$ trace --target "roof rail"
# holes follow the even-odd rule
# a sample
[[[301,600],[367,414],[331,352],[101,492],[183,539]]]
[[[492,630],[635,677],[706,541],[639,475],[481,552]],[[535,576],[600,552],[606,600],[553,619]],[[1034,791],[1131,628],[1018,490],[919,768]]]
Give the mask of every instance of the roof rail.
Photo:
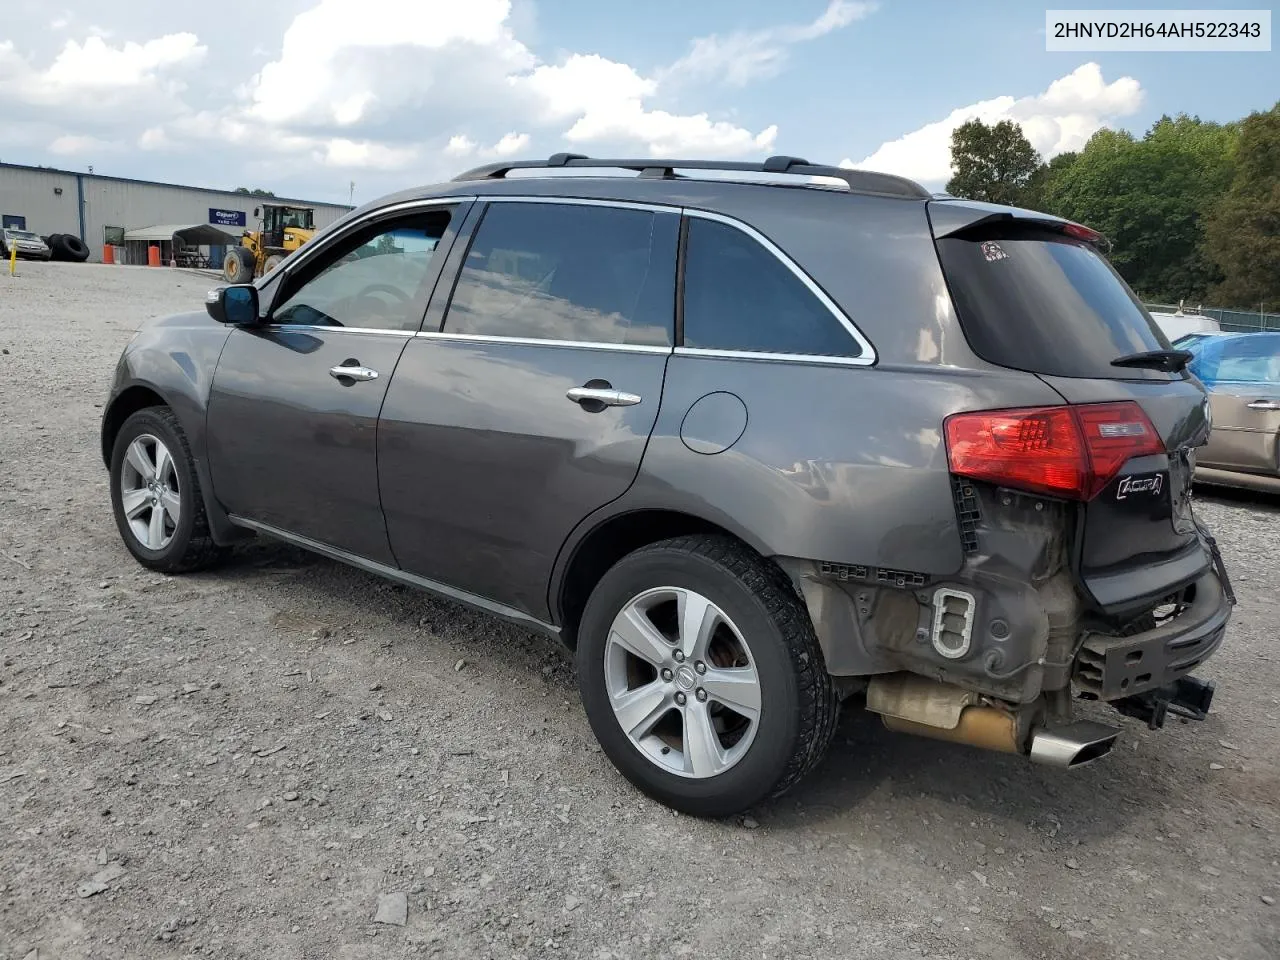
[[[625,159],[591,158],[581,154],[558,153],[545,160],[523,160],[498,162],[477,167],[455,177],[454,181],[469,181],[504,178],[510,171],[520,169],[619,169],[636,171],[644,178],[676,179],[680,177],[675,170],[743,172],[834,178],[845,182],[851,192],[917,199],[928,199],[933,195],[914,181],[889,174],[816,164],[792,156],[772,156],[761,163],[751,162],[665,159]]]

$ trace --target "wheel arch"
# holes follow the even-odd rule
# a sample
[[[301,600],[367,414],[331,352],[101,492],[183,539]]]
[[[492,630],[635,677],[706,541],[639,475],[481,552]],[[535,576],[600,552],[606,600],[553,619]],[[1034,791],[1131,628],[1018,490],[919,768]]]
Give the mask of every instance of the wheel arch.
[[[143,383],[135,383],[122,390],[113,398],[104,412],[101,430],[101,450],[104,463],[109,469],[116,438],[125,421],[133,414],[142,409],[154,406],[171,406],[161,392],[152,385]]]
[[[148,381],[134,381],[117,392],[108,403],[103,415],[100,444],[104,463],[109,472],[116,439],[127,419],[140,410],[158,406],[168,407],[178,419],[186,434],[190,445],[212,538],[218,545],[228,545],[252,537],[252,532],[231,523],[214,492],[208,465],[203,455],[203,429],[195,430],[183,414],[189,412],[189,406],[172,402],[159,387]]]
[[[605,572],[626,555],[649,544],[685,535],[700,534],[725,536],[742,544],[769,562],[773,562],[759,544],[747,534],[696,514],[664,508],[636,507],[583,522],[561,553],[551,586],[550,607],[555,621],[560,628],[562,641],[572,650],[576,647],[578,625],[588,597]]]

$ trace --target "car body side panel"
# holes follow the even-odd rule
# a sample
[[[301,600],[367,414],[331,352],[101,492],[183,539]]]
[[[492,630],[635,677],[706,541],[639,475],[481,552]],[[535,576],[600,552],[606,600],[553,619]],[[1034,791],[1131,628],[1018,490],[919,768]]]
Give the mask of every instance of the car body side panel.
[[[132,388],[143,388],[161,397],[178,418],[188,439],[203,492],[206,512],[214,539],[220,543],[230,543],[244,536],[243,532],[230,524],[213,491],[208,467],[206,433],[206,412],[210,388],[217,362],[231,329],[216,322],[205,311],[175,315],[144,324],[119,359],[103,411],[101,444],[104,461],[110,463],[112,438],[108,431],[121,425],[114,409]]]
[[[409,343],[392,382],[379,420],[378,459],[382,505],[396,562],[410,574],[436,580],[514,608],[540,620],[547,619],[546,586],[559,548],[581,517],[621,495],[633,481],[658,411],[668,353],[575,348],[557,343],[477,342],[419,335]],[[638,404],[592,412],[567,399],[567,390],[598,379],[643,398]]]
[[[232,328],[215,322],[205,310],[177,315],[145,323],[120,357],[104,411],[109,411],[112,404],[128,387],[136,385],[146,386],[163,397],[179,418],[195,456],[202,459],[205,455],[205,412],[216,364]]]
[[[580,524],[557,563],[557,579],[563,576],[577,542],[609,517],[644,509],[675,510],[724,527],[764,554],[943,575],[961,568],[962,552],[942,431],[944,418],[961,410],[1054,403],[1057,396],[1037,377],[1016,373],[982,376],[930,366],[864,368],[801,362],[767,362],[696,355],[677,351],[670,361],[660,414],[634,486],[619,500]],[[709,455],[690,448],[681,435],[689,409],[704,396],[719,392],[736,395],[748,409],[745,431],[726,451]],[[551,587],[558,597],[559,579]]]
[[[1277,459],[1277,438],[1280,433],[1280,385],[1261,383],[1217,383],[1209,390],[1213,419],[1213,428],[1207,445],[1199,452],[1197,463],[1205,466],[1238,471],[1280,474],[1280,464]],[[1260,409],[1267,404],[1274,405],[1275,409]]]

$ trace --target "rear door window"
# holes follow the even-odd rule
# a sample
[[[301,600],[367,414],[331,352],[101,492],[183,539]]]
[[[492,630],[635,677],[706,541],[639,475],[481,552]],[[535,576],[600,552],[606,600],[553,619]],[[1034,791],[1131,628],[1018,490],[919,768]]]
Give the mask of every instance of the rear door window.
[[[487,209],[463,266],[443,325],[446,333],[605,344],[670,346],[673,340],[675,275],[678,217],[672,213],[597,205],[497,202]]]
[[[973,349],[981,358],[998,365],[1052,376],[1118,379],[1179,379],[1181,374],[1111,366],[1111,361],[1123,355],[1167,349],[1168,344],[1139,301],[1103,256],[1088,244],[1047,229],[996,225],[937,240],[939,256],[963,331]]]
[[[689,218],[684,277],[683,345],[690,348],[781,354],[857,357],[863,352],[860,345],[807,284],[773,253],[748,234],[730,225],[698,217]]]

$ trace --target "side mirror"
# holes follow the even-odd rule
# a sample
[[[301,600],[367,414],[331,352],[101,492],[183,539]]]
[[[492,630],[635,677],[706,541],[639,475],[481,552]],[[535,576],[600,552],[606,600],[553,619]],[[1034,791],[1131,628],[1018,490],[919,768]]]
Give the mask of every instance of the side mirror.
[[[222,287],[209,291],[206,297],[206,308],[211,317],[220,323],[241,326],[256,324],[259,319],[259,301],[257,288],[249,283]]]
[[[256,218],[262,214],[260,212],[261,208],[256,205],[253,212],[253,216]]]

